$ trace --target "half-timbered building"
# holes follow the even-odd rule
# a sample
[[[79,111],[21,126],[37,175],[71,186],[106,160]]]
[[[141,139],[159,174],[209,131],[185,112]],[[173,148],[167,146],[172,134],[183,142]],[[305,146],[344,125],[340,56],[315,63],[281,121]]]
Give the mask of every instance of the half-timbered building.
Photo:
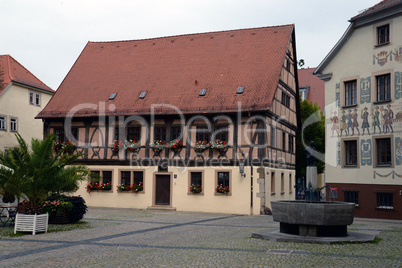
[[[270,200],[283,199],[294,199],[295,163],[295,137],[299,118],[298,114],[299,104],[294,24],[281,26],[184,35],[141,40],[106,42],[89,42],[80,55],[50,102],[38,116],[45,121],[44,134],[55,133],[60,141],[76,143],[73,149],[81,155],[79,161],[101,177],[100,185],[94,185],[89,182],[82,183],[78,192],[90,206],[160,209],[247,214],[258,214],[271,205]]]

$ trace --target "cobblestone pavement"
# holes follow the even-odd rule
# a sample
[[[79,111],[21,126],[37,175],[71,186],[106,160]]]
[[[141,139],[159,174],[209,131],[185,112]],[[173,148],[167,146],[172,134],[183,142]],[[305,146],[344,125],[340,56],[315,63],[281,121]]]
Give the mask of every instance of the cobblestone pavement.
[[[93,228],[16,237],[0,237],[0,267],[402,267],[402,221],[366,219],[356,219],[348,230],[376,234],[381,240],[377,243],[323,245],[313,244],[281,243],[251,238],[251,233],[262,228],[278,229],[279,224],[272,221],[272,216],[243,216],[237,215],[179,212],[167,212],[127,209],[90,208],[84,219]]]

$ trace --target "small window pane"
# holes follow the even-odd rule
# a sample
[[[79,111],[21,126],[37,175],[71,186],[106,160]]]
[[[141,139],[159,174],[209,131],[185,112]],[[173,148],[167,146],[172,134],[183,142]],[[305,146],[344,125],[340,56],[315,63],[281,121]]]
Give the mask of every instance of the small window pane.
[[[348,166],[356,166],[357,164],[357,141],[355,140],[351,140],[353,141],[345,141],[345,165]]]
[[[191,185],[198,185],[202,186],[202,173],[200,172],[191,172]]]
[[[29,102],[30,104],[34,104],[34,94],[35,93],[31,92],[29,94]]]
[[[377,28],[378,42],[378,44],[382,44],[389,43],[389,26],[388,24]]]
[[[140,140],[141,128],[142,127],[128,127],[127,130],[127,136],[126,138],[129,142],[129,140],[138,141]]]
[[[172,140],[179,139],[181,135],[181,127],[179,126],[173,126],[172,128],[171,126],[170,136],[170,140]]]
[[[130,186],[131,182],[131,172],[129,171],[121,171],[121,185],[123,185]]]
[[[207,126],[197,126],[196,131],[196,140],[199,141],[210,141],[210,134]]]
[[[229,172],[218,172],[218,185],[222,185],[224,187],[228,186],[229,188]]]
[[[393,193],[377,192],[376,194],[377,208],[388,209],[393,209]]]
[[[356,105],[357,96],[356,81],[356,80],[353,81],[345,82],[345,105],[347,106]]]
[[[2,130],[6,130],[6,121],[5,117],[0,117],[0,129]]]
[[[154,140],[157,140],[166,141],[166,128],[164,127],[155,127],[154,130]]]
[[[390,74],[385,74],[387,75],[378,76],[376,77],[377,83],[377,101],[387,101],[391,99],[391,91]]]
[[[13,118],[11,118],[10,121],[10,130],[16,132],[17,130],[17,119]]]
[[[228,141],[228,126],[217,126],[214,135],[215,133],[215,140]]]
[[[36,105],[38,105],[39,107],[40,103],[40,94],[38,93],[36,93]]]
[[[143,172],[141,171],[135,171],[134,174],[134,183],[138,185],[141,183],[143,183]]]
[[[112,171],[105,171],[101,172],[103,173],[103,183],[111,183],[112,179]]]
[[[382,139],[378,139],[376,140],[377,146],[377,159],[378,165],[390,166],[391,164],[391,142],[390,138],[386,138]]]

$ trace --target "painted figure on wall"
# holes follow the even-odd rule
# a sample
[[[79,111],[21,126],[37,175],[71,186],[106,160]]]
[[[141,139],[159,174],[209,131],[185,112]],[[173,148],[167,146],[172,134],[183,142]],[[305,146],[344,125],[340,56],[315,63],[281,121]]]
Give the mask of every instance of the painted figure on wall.
[[[372,120],[373,118],[372,124],[374,132],[375,135],[376,133],[376,128],[377,126],[379,130],[379,134],[381,134],[381,130],[379,116],[380,115],[379,108],[377,105],[375,108],[375,111],[372,111],[371,116],[372,114]]]
[[[355,127],[358,132],[358,135],[360,135],[359,126],[359,124],[357,120],[358,116],[356,107],[354,110],[354,114],[352,116],[352,135],[354,135],[354,131]]]
[[[391,108],[391,105],[389,104],[388,103],[387,108],[389,108],[384,110],[388,112],[385,114],[384,121],[386,131],[384,132],[386,133],[390,130],[392,134],[393,132],[392,122],[394,117],[394,113]]]
[[[347,116],[344,114],[346,113],[344,109],[342,112],[342,113],[340,125],[340,129],[341,135],[341,137],[344,130],[345,132],[346,133],[344,134],[349,135],[348,129],[348,125],[346,121],[347,121]]]
[[[337,115],[337,112],[335,111],[333,116],[330,118],[333,123],[332,128],[332,137],[334,137],[334,131],[336,131],[337,135],[338,138],[339,136],[339,131],[338,133],[339,125],[339,119]]]
[[[365,134],[365,130],[366,128],[369,136],[370,134],[369,128],[370,126],[368,120],[369,113],[367,112],[368,108],[366,107],[365,106],[364,110],[361,111],[361,118],[363,119],[362,128],[363,132],[362,136],[363,135]]]
[[[352,116],[350,108],[348,111],[347,119],[348,135],[350,135],[350,131],[349,129],[353,130],[352,129]]]

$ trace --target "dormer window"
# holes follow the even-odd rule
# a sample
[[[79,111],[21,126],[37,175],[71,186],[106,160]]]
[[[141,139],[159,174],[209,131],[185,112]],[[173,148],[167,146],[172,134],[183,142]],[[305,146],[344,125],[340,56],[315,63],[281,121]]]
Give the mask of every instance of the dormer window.
[[[205,89],[201,89],[199,95],[200,96],[205,96],[207,89],[203,88]]]
[[[390,31],[389,24],[387,24],[379,27],[377,27],[377,45],[388,44],[390,41]]]
[[[117,94],[118,93],[112,93],[109,98],[109,100],[114,100],[116,98]]]

